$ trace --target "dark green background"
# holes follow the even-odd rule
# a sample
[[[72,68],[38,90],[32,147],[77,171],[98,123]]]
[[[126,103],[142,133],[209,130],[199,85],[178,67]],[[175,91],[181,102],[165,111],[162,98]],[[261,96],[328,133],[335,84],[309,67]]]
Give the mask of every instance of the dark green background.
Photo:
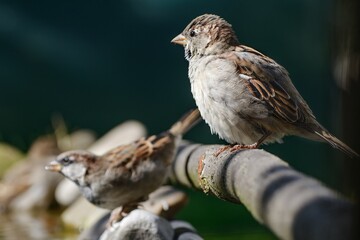
[[[152,134],[165,129],[183,113],[194,106],[187,74],[187,63],[183,56],[183,49],[170,43],[171,39],[183,30],[190,20],[203,13],[213,13],[222,16],[232,24],[241,42],[265,53],[288,69],[295,85],[311,107],[320,122],[333,133],[341,138],[340,95],[333,78],[332,43],[334,35],[334,1],[323,0],[268,1],[264,0],[246,1],[141,0],[83,1],[8,1],[0,0],[0,140],[9,142],[25,150],[36,136],[52,131],[50,118],[55,113],[61,113],[70,129],[87,128],[93,129],[100,135],[122,121],[133,118],[144,122]],[[270,240],[273,236],[257,225],[244,208],[209,197],[192,193],[189,205],[178,217],[191,221],[206,238],[220,236],[224,237],[247,236],[243,239],[257,239],[261,235]],[[342,154],[326,145],[292,137],[287,137],[284,144],[275,144],[264,148],[288,161],[293,167],[322,181],[334,188],[341,190],[342,174],[340,159]],[[203,123],[188,134],[187,138],[197,142],[210,143],[220,142],[216,136],[211,136],[208,127]]]

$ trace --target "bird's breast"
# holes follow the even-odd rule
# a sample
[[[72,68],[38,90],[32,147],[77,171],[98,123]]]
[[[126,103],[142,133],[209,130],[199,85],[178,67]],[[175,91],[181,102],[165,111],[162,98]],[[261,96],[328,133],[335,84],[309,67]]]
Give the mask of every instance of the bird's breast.
[[[191,84],[191,90],[196,103],[203,118],[210,127],[212,133],[216,133],[221,138],[230,143],[251,144],[257,141],[261,136],[251,123],[249,124],[248,119],[242,118],[242,109],[248,108],[248,102],[245,95],[244,86],[240,84],[240,79],[236,71],[230,63],[208,59],[195,62],[190,62],[189,69],[189,76]]]

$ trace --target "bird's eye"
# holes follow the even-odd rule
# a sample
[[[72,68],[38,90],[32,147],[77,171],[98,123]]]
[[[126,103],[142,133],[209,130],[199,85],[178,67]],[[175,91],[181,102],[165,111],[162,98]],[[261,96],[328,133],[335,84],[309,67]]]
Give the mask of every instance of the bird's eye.
[[[194,37],[196,34],[197,33],[193,30],[191,31],[190,32],[190,37]]]
[[[66,165],[70,163],[71,161],[69,157],[66,157],[62,159],[63,164]]]

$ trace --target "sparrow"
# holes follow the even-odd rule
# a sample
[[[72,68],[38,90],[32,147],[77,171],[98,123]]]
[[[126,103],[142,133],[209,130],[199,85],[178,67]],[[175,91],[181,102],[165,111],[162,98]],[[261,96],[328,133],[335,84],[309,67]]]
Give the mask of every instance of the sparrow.
[[[323,141],[340,150],[352,157],[359,156],[356,152],[327,131],[316,119],[308,105],[294,86],[286,69],[269,57],[250,47],[240,44],[236,35],[230,24],[221,17],[211,14],[204,14],[192,20],[182,32],[170,42],[184,46],[185,56],[189,63],[188,75],[191,85],[191,91],[202,117],[210,127],[212,133],[216,133],[221,138],[232,144],[218,150],[217,155],[227,149],[234,151],[242,149],[256,149],[263,143],[282,142],[282,138],[287,135],[294,135],[317,141]]]
[[[84,150],[74,150],[63,153],[58,156],[45,167],[46,170],[60,173],[75,183],[79,188],[81,193],[88,201],[97,206],[106,209],[113,210],[107,226],[112,226],[115,222],[119,221],[131,211],[137,208],[139,203],[147,200],[149,194],[162,185],[168,176],[169,168],[173,160],[178,143],[181,139],[181,136],[193,127],[201,118],[198,109],[194,109],[185,115],[168,130],[158,135],[154,135],[146,138],[142,138],[129,144],[119,146],[100,156]]]

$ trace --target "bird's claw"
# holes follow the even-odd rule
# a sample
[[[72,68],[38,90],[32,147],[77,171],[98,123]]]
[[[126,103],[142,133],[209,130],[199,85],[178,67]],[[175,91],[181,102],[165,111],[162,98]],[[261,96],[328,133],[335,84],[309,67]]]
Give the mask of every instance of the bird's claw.
[[[257,149],[258,147],[258,143],[254,143],[249,145],[239,144],[235,145],[230,148],[230,152],[234,152],[240,150],[253,149]]]
[[[223,152],[229,149],[230,152],[232,153],[236,151],[250,149],[257,149],[259,144],[257,142],[249,145],[240,144],[232,145],[230,145],[224,146],[219,148],[214,154],[215,157],[217,157]]]
[[[217,157],[223,152],[231,148],[231,146],[230,145],[226,145],[226,146],[221,147],[213,154],[216,158]]]

